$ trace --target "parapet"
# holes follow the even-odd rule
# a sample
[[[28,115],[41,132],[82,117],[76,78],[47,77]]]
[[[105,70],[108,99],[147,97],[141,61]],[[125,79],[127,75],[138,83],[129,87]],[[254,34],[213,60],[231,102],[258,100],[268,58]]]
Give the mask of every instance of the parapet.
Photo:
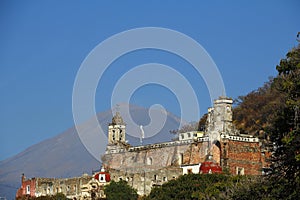
[[[222,97],[218,97],[220,98],[214,101],[215,104],[219,104],[223,103],[232,104],[233,102],[232,98],[221,96]]]

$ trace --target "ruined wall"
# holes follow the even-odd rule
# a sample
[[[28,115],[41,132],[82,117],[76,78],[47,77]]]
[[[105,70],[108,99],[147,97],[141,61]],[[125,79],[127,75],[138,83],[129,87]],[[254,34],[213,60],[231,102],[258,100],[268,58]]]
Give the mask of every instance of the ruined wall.
[[[121,151],[118,153],[107,153],[101,157],[104,166],[110,173],[112,180],[119,181],[120,179],[125,180],[133,187],[137,189],[139,195],[146,195],[150,193],[152,187],[156,185],[160,185],[183,174],[182,168],[178,167],[181,165],[194,164],[202,163],[205,160],[207,152],[208,142],[178,143],[178,145],[174,145],[174,141],[169,143],[162,143],[161,145],[157,144],[145,146],[140,146],[135,148],[131,148],[125,151]]]
[[[168,143],[155,144],[146,146],[131,147],[127,149],[118,149],[118,153],[107,153],[101,157],[104,166],[110,173],[112,180],[118,181],[122,179],[127,181],[129,185],[137,189],[139,195],[146,195],[150,193],[152,187],[156,185],[160,185],[183,174],[183,171],[180,165],[191,165],[204,162],[208,153],[212,154],[214,160],[224,168],[228,167],[231,174],[250,175],[260,175],[263,166],[260,142],[255,138],[228,136],[213,144],[211,144],[205,140],[192,141],[184,143],[176,143],[172,142]]]
[[[63,178],[59,179],[55,178],[36,178],[36,196],[54,195],[54,194],[58,193],[62,193],[66,195],[69,198],[77,197],[81,195],[81,187],[83,184],[87,184],[92,178],[93,177],[85,175],[81,177],[69,178]]]
[[[24,174],[22,177],[22,181],[21,186],[18,190],[16,194],[17,199],[19,197],[23,197],[21,196],[26,195],[35,196],[36,186],[36,180],[35,178],[29,179],[26,180]],[[29,187],[29,190],[27,191],[28,188],[26,187]]]
[[[102,156],[102,162],[105,168],[110,169],[122,170],[129,171],[139,171],[139,169],[155,170],[171,166],[178,166],[184,164],[197,164],[204,161],[207,153],[208,142],[194,142],[190,143],[175,145],[169,145],[166,143],[160,146],[156,145],[142,146],[134,148],[131,148],[125,151],[121,151],[118,153],[107,153]]]
[[[262,165],[261,151],[260,144],[259,142],[249,142],[229,140],[224,140],[222,145],[223,151],[223,166],[221,167],[228,167],[231,174],[250,175],[261,175]]]
[[[208,153],[208,142],[197,142],[190,144],[183,153],[183,159],[181,164],[197,164],[205,161],[206,157]]]
[[[125,180],[127,181],[129,185],[136,189],[139,195],[147,195],[151,192],[151,188],[154,186],[158,186],[170,180],[175,179],[181,175],[182,175],[182,169],[177,167],[166,167],[168,168],[163,168],[155,170],[150,171],[146,169],[134,173],[129,171],[118,170],[110,169],[109,173],[111,174],[111,177],[113,181]]]

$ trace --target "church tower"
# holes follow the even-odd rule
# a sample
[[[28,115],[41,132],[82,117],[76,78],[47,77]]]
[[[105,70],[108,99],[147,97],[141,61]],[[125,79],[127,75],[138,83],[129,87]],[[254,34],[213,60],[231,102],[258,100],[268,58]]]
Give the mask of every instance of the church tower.
[[[211,140],[215,140],[220,141],[220,136],[221,134],[226,135],[232,135],[233,131],[232,114],[232,107],[233,101],[231,98],[223,97],[218,97],[220,98],[216,100],[215,99],[213,108],[209,108],[208,111],[207,123],[206,130],[209,135]]]
[[[214,118],[214,130],[225,135],[228,135],[233,132],[232,131],[233,126],[232,123],[232,106],[233,100],[230,98],[224,97],[220,97],[220,98],[214,101],[214,114],[213,112]]]
[[[108,128],[108,144],[111,145],[122,143],[125,144],[126,139],[125,130],[126,126],[119,112],[115,112],[117,113],[113,116],[112,121],[109,125]]]

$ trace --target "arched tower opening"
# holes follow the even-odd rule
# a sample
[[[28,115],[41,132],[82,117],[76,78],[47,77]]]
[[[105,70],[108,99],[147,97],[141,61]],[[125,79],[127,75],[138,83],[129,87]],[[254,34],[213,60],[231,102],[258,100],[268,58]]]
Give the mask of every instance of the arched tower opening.
[[[117,113],[113,116],[112,121],[109,125],[108,128],[108,144],[114,144],[121,143],[125,143],[126,139],[126,134],[125,129],[126,131],[126,126],[119,112],[115,112]]]

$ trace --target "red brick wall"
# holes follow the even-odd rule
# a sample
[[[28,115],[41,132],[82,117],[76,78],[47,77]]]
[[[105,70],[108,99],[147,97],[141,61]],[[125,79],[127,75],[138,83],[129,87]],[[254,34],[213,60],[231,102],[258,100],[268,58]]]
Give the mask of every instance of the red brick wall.
[[[261,151],[260,145],[259,142],[250,142],[236,141],[228,140],[223,143],[222,147],[223,149],[223,153],[222,157],[224,160],[223,167],[227,166],[228,167],[231,174],[236,174],[237,167],[238,168],[244,168],[244,174],[247,175],[261,175],[262,164]]]
[[[216,144],[214,144],[213,143],[212,148],[211,152],[212,150],[213,160],[217,162],[218,165],[220,165],[221,154],[220,149]]]
[[[18,190],[16,194],[17,199],[19,197],[21,197],[27,195],[32,196],[30,197],[35,197],[36,185],[36,180],[35,178],[31,178],[33,179],[23,180],[21,186]],[[27,194],[27,188],[28,184],[30,187],[30,194]]]

